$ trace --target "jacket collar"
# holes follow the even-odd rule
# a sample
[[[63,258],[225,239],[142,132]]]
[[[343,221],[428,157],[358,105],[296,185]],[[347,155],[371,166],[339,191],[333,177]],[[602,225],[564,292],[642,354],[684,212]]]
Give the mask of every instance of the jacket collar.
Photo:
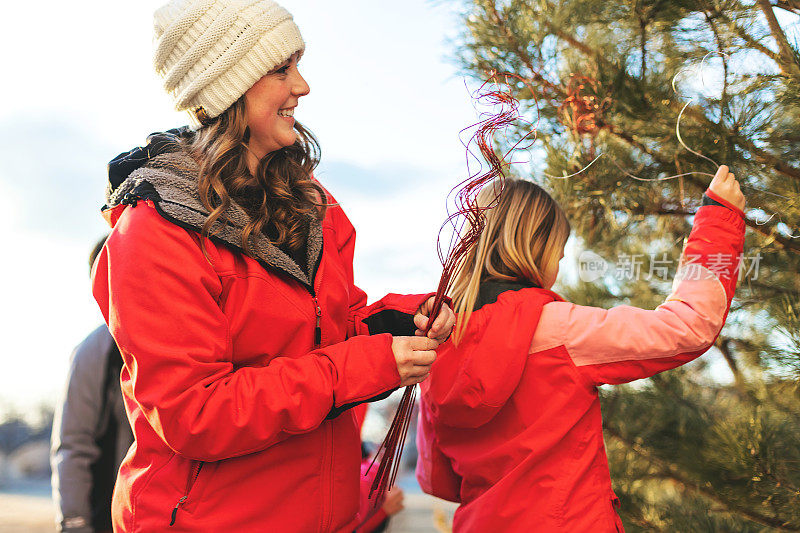
[[[496,302],[501,293],[509,291],[518,291],[527,288],[539,288],[537,285],[526,280],[505,281],[499,280],[483,280],[480,285],[478,294],[473,311],[476,311],[482,307]]]
[[[105,211],[127,204],[135,205],[138,200],[151,200],[160,215],[178,225],[199,233],[210,214],[200,200],[197,182],[199,167],[195,160],[184,151],[157,154],[135,170],[119,184],[110,184],[107,190]],[[319,221],[314,220],[309,223],[307,266],[305,270],[275,245],[262,233],[250,235],[251,255],[266,267],[279,270],[291,276],[313,290],[313,274],[322,250],[322,228]],[[212,226],[210,233],[211,238],[242,253],[241,232],[250,219],[243,208],[234,201],[230,206]]]

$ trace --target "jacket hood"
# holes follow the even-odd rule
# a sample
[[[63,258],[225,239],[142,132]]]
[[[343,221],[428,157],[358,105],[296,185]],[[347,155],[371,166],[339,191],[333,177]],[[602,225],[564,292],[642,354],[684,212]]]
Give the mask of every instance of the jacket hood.
[[[423,394],[434,415],[444,424],[454,427],[472,428],[481,426],[491,420],[506,403],[519,384],[529,355],[532,342],[544,304],[561,299],[556,293],[521,283],[485,282],[481,286],[477,309],[472,314],[463,336],[457,346],[450,342],[440,348],[429,379],[421,384]]]
[[[157,132],[150,134],[147,138],[147,144],[143,147],[137,147],[116,157],[108,163],[109,191],[115,191],[131,173],[145,165],[151,159],[161,154],[179,151],[180,149],[178,142],[183,138],[191,136],[192,132],[188,126],[168,130],[164,132]]]
[[[181,149],[177,142],[180,136],[192,134],[186,127],[167,131],[149,136],[147,146],[134,149],[118,156],[109,163],[109,183],[106,193],[106,205],[101,210],[112,228],[125,206],[136,206],[138,201],[150,201],[161,216],[186,229],[199,233],[210,214],[201,201],[198,188],[199,165],[190,155]],[[305,270],[283,251],[272,243],[264,233],[250,235],[251,255],[266,267],[282,271],[311,288],[313,273],[322,249],[322,226],[317,220],[309,220],[309,229],[307,263]],[[241,242],[242,231],[250,219],[245,210],[233,200],[230,206],[211,227],[210,238],[244,254]]]

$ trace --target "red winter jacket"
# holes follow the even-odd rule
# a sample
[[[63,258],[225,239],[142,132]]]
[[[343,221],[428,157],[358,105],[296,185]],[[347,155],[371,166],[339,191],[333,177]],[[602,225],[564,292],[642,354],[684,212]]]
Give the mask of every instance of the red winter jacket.
[[[104,214],[114,228],[95,266],[93,292],[125,360],[121,381],[127,411],[136,439],[120,469],[113,500],[114,531],[305,532],[353,531],[359,506],[360,439],[357,423],[347,408],[397,388],[400,382],[388,334],[368,334],[405,327],[413,334],[411,317],[425,297],[391,295],[368,307],[366,295],[353,284],[354,229],[339,206],[330,207],[320,228],[312,227],[309,243],[309,265],[317,269],[309,281],[289,258],[260,236],[253,248],[259,259],[247,257],[234,248],[239,229],[219,226],[215,239],[202,239],[195,230],[205,217],[196,194],[196,165],[181,153],[157,156],[115,189]],[[227,220],[235,226],[242,213],[230,211]]]
[[[614,508],[618,503],[613,492],[605,452],[597,387],[645,378],[696,359],[712,345],[724,323],[735,289],[744,233],[743,216],[726,207],[711,205],[699,208],[670,297],[654,311],[622,305],[608,310],[570,304],[551,291],[508,284],[484,284],[479,302],[483,304],[470,318],[464,337],[457,347],[450,343],[441,346],[429,379],[422,383],[418,445],[417,478],[425,492],[461,504],[454,517],[454,532],[623,532],[623,528]]]

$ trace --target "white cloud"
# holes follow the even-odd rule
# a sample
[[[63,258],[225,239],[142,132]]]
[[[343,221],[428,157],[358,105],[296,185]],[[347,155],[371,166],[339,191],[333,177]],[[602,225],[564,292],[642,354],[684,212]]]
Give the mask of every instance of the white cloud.
[[[42,399],[52,400],[60,388],[66,374],[68,359],[71,349],[103,319],[90,293],[87,259],[90,246],[80,247],[70,243],[62,243],[46,235],[12,231],[4,237],[4,259],[0,264],[0,279],[4,280],[4,305],[0,306],[0,322],[3,326],[2,371],[0,375],[0,398],[31,408]]]

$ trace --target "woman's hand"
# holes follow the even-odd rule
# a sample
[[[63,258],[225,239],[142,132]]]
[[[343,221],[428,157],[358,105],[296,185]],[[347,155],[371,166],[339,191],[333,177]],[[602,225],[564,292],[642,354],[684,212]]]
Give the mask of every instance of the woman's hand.
[[[446,341],[449,337],[455,322],[455,314],[445,302],[433,325],[428,332],[427,337],[435,340],[440,344]],[[433,307],[434,297],[430,297],[426,302],[421,305],[414,317],[414,322],[417,329],[414,335],[423,336],[428,322],[428,318]]]
[[[382,507],[387,516],[393,516],[404,509],[404,492],[398,487],[394,487],[386,493],[386,495]]]
[[[423,381],[428,377],[431,366],[436,358],[435,350],[439,344],[436,340],[423,337],[393,337],[392,347],[401,381],[401,386],[414,385]]]
[[[743,211],[746,203],[745,198],[740,189],[740,185],[733,174],[729,172],[729,168],[723,164],[719,168],[709,186],[709,190],[739,209]]]

